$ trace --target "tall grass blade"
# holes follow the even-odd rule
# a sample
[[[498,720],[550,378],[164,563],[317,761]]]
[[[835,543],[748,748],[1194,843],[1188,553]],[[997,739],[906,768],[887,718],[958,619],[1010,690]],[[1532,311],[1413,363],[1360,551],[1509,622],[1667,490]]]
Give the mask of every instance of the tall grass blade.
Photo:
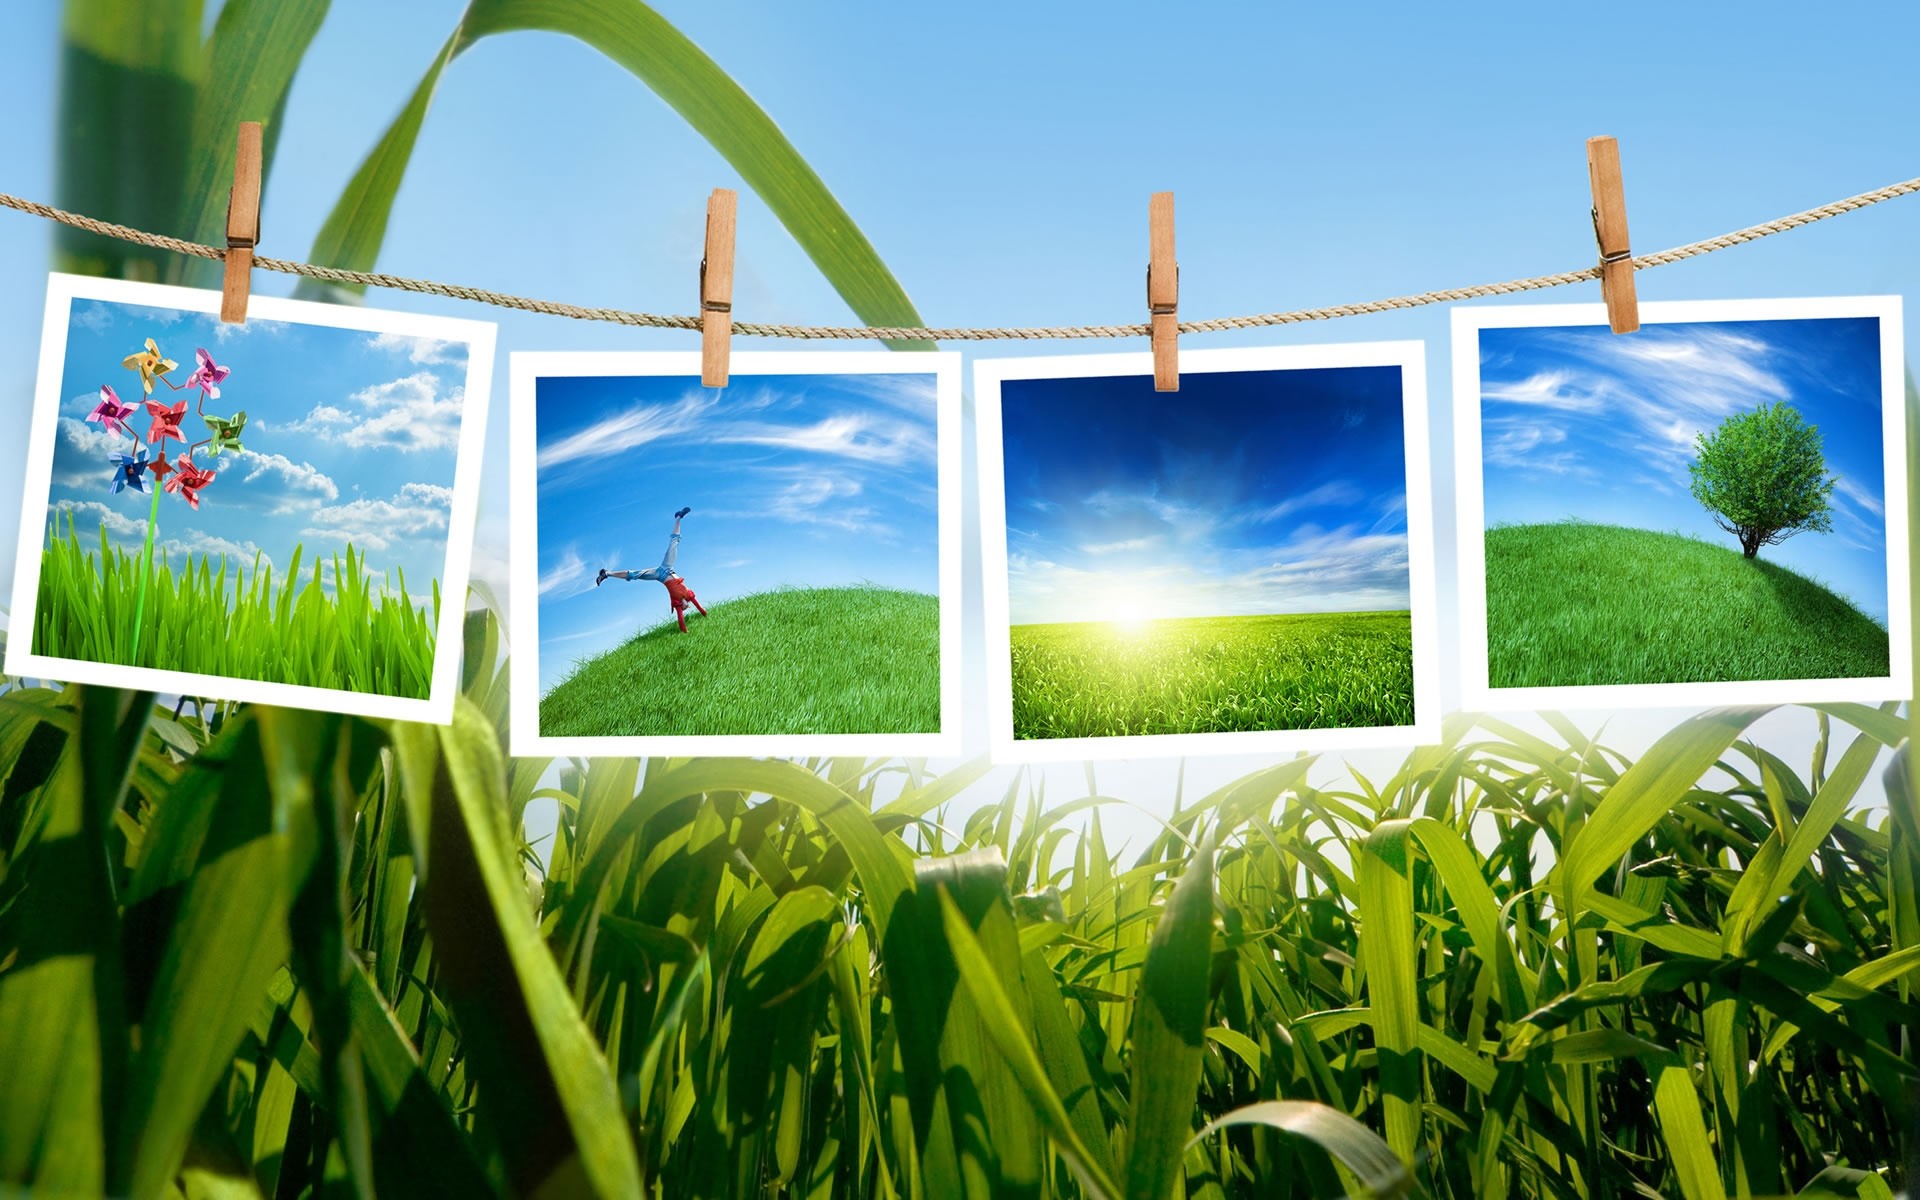
[[[878,325],[917,325],[922,322],[913,305],[863,233],[773,121],[736,82],[674,26],[640,0],[474,0],[400,114],[365,161],[325,222],[312,250],[315,262],[356,270],[373,270],[396,196],[441,73],[452,60],[486,36],[536,30],[564,34],[592,46],[635,75],[684,118],[742,175],[862,321]],[[930,342],[905,342],[895,348],[932,349]]]
[[[329,9],[329,0],[225,0],[205,49],[206,79],[196,98],[179,187],[185,220],[178,231],[191,240],[211,244],[223,244],[229,186],[232,179],[238,124],[247,121],[263,122],[263,180],[270,177],[284,105],[296,74]],[[219,264],[175,255],[169,265],[169,280],[201,287],[219,278]]]
[[[578,1016],[561,975],[532,921],[504,820],[503,762],[493,729],[463,697],[451,726],[437,730],[440,756],[432,777],[431,866],[425,877],[426,917],[435,939],[437,961],[477,1077],[494,1082],[481,1095],[498,1128],[514,1131],[500,1143],[515,1188],[528,1194],[552,1187],[556,1195],[590,1188],[600,1195],[634,1195],[640,1191],[640,1172],[608,1065]]]
[[[1415,1188],[1414,1178],[1394,1150],[1375,1133],[1345,1113],[1324,1104],[1302,1101],[1270,1101],[1244,1106],[1208,1123],[1193,1140],[1196,1144],[1225,1128],[1252,1126],[1271,1128],[1312,1143],[1350,1170],[1371,1195],[1384,1198],[1407,1194]]]
[[[1135,1000],[1132,1033],[1131,1103],[1126,1180],[1126,1200],[1166,1200],[1172,1193],[1190,1135],[1205,1046],[1213,927],[1214,842],[1211,833],[1195,854],[1187,860],[1150,938]]]

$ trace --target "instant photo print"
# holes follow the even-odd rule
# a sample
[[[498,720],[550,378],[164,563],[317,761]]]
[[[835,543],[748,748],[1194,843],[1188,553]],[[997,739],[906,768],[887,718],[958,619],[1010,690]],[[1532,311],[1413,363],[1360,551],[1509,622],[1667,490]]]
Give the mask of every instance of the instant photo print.
[[[436,723],[452,720],[495,332],[493,324],[255,296],[244,323],[222,323],[219,292],[55,274],[50,277],[23,493],[6,672],[13,676],[130,688],[187,698],[246,701]]]
[[[1897,297],[1645,303],[1638,332],[1612,335],[1601,305],[1470,307],[1453,312],[1463,692],[1469,710],[1902,700],[1911,694],[1901,303]]]

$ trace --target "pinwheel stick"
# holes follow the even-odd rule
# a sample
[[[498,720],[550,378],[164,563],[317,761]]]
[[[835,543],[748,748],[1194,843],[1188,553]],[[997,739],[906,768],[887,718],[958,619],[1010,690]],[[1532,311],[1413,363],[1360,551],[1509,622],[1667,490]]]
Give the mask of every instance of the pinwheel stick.
[[[144,620],[144,609],[149,583],[153,551],[157,529],[157,516],[159,507],[160,487],[154,486],[142,555],[133,628],[132,661],[135,666],[139,663],[138,654]]]

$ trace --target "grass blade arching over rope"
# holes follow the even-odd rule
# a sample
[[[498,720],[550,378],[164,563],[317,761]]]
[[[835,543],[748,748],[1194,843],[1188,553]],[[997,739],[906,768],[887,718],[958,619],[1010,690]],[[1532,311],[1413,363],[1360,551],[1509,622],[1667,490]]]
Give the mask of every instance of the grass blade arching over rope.
[[[520,31],[546,31],[573,37],[600,51],[641,80],[677,112],[729,162],[781,222],[861,320],[873,325],[916,326],[923,322],[905,292],[847,212],[772,120],[727,73],[668,21],[640,0],[472,0],[458,27],[335,206],[312,250],[315,263],[355,270],[371,270],[378,257],[389,216],[441,74],[453,60],[484,37]],[[896,342],[896,348],[930,349],[931,342]]]

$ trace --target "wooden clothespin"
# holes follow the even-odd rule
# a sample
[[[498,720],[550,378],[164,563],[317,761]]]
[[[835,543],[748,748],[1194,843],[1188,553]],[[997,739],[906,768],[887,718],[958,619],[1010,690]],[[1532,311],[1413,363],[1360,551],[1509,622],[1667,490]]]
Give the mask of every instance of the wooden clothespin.
[[[705,251],[700,270],[700,287],[702,334],[702,384],[708,387],[724,387],[728,384],[731,328],[731,295],[733,279],[736,236],[737,194],[732,189],[716,188],[709,199],[705,237]]]
[[[233,184],[230,193],[227,223],[227,252],[225,256],[221,320],[228,323],[245,323],[248,308],[254,250],[259,240],[263,166],[262,127],[259,122],[242,122],[239,127]]]
[[[1147,277],[1147,292],[1155,391],[1177,391],[1179,387],[1177,350],[1178,324],[1177,314],[1179,283],[1175,250],[1173,192],[1152,193],[1149,206],[1150,258]]]
[[[1600,256],[1601,288],[1611,330],[1616,334],[1636,331],[1640,325],[1617,139],[1610,136],[1598,136],[1587,139],[1587,155],[1593,201],[1592,218]]]

